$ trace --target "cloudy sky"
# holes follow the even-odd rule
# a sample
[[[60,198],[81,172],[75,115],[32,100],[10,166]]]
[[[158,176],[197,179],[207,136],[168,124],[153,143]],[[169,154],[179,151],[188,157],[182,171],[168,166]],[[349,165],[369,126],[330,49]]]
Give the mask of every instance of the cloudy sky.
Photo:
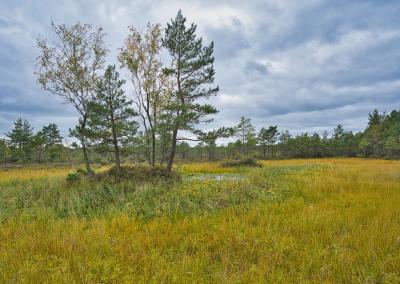
[[[0,0],[0,136],[8,131],[16,118],[21,117],[29,119],[37,131],[43,125],[54,122],[60,126],[64,136],[77,120],[77,115],[71,107],[62,104],[59,98],[51,96],[40,90],[33,75],[35,59],[38,54],[34,39],[40,36],[47,38],[50,22],[71,24],[79,22],[103,26],[107,34],[107,45],[111,52],[109,58],[110,63],[114,63],[117,52],[127,34],[127,25],[133,25],[143,30],[147,22],[165,24],[181,9],[190,22],[197,22],[199,35],[207,42],[213,40],[215,44],[216,81],[222,91],[212,101],[220,111],[211,127],[236,124],[241,116],[250,117],[257,127],[277,124],[280,129],[288,129],[294,133],[331,131],[337,123],[342,123],[347,129],[357,131],[365,128],[368,113],[377,107],[381,112],[400,108],[400,1],[337,0],[333,1],[311,0],[217,1],[195,1],[75,0]]]

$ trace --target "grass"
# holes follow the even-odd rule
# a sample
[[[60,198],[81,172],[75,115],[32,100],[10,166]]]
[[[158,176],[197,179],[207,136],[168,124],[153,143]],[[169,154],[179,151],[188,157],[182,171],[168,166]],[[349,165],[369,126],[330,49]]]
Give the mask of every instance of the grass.
[[[25,168],[20,168],[0,169],[0,180],[2,184],[9,182],[23,180],[29,180],[33,179],[36,180],[40,178],[55,177],[62,177],[66,175],[71,169],[67,167],[23,167]]]
[[[298,282],[355,283],[400,283],[400,162],[394,161],[350,159],[318,159],[312,160],[263,161],[263,168],[243,169],[221,168],[216,164],[201,163],[184,165],[179,169],[186,178],[174,184],[97,183],[84,182],[74,185],[67,185],[60,169],[39,170],[33,169],[13,169],[12,178],[5,173],[0,173],[0,282],[51,283],[87,282],[92,283],[148,282],[241,283],[268,282],[275,283]],[[192,174],[237,175],[238,179],[191,179]]]

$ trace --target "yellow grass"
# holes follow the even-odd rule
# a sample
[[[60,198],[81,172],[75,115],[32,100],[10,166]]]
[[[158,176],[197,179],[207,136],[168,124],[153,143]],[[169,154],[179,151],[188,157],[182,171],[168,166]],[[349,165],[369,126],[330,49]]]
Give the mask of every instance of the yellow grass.
[[[177,166],[177,168],[185,173],[228,173],[235,172],[235,168],[225,168],[220,166],[220,163],[214,162],[192,162],[194,163],[189,163],[182,165]]]
[[[29,167],[4,169],[0,169],[0,182],[3,182],[17,180],[22,180],[35,179],[49,177],[56,177],[65,176],[72,169],[68,167],[51,167],[41,166],[43,167],[35,166]]]
[[[83,166],[68,167],[70,166],[59,166],[53,167],[49,165],[31,165],[33,166],[18,167],[10,168],[6,168],[0,169],[0,182],[5,182],[23,180],[33,180],[45,178],[64,177],[75,169]],[[96,172],[100,172],[106,170],[110,168],[109,166],[98,166],[94,166]]]
[[[59,283],[124,283],[174,282],[183,283],[300,283],[309,282],[342,283],[400,283],[400,162],[394,161],[347,159],[317,159],[313,160],[296,160],[266,161],[263,168],[251,170],[245,173],[255,186],[262,187],[260,176],[269,171],[278,180],[265,185],[274,190],[283,189],[289,193],[285,199],[278,201],[255,201],[249,206],[232,206],[207,215],[160,216],[147,220],[131,217],[122,212],[110,216],[88,219],[67,217],[63,219],[57,218],[44,211],[41,217],[34,220],[20,216],[8,219],[0,225],[0,282]],[[224,172],[215,164],[189,164],[184,167],[184,172]],[[280,169],[295,169],[276,176],[272,172]],[[1,173],[0,180],[7,180],[7,173]],[[61,169],[53,169],[55,175],[61,175]],[[34,175],[34,171],[27,170],[23,175]]]

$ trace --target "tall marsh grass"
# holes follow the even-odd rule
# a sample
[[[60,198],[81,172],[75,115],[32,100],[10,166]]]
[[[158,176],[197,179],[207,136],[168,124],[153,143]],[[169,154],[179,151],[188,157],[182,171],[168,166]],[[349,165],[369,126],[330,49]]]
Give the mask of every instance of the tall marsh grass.
[[[263,169],[220,169],[214,164],[196,164],[184,165],[183,174],[196,173],[219,173],[240,174],[244,178],[220,180],[210,179],[201,180],[188,178],[177,184],[136,184],[132,181],[120,183],[95,183],[85,182],[72,186],[67,184],[60,174],[11,181],[4,175],[0,176],[0,282],[51,283],[120,283],[124,282],[145,283],[151,282],[208,283],[252,283],[256,282],[287,283],[321,282],[334,283],[400,283],[400,162],[390,161],[347,159],[320,159],[316,160],[299,160],[265,161]]]

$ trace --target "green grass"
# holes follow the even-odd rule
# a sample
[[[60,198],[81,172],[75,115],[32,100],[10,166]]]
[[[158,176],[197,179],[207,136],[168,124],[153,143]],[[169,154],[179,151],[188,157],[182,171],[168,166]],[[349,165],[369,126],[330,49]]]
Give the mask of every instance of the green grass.
[[[280,188],[272,188],[272,178],[276,175],[275,171],[259,171],[246,176],[244,171],[239,171],[235,174],[229,175],[240,178],[216,180],[212,175],[205,175],[203,179],[195,179],[192,175],[186,174],[183,181],[146,183],[129,180],[116,183],[111,178],[111,181],[94,181],[84,180],[77,183],[67,183],[62,177],[55,178],[51,177],[8,182],[2,184],[0,192],[0,222],[21,215],[26,217],[36,218],[45,212],[56,218],[66,218],[70,217],[87,218],[110,216],[121,213],[143,219],[147,219],[162,215],[173,216],[199,214],[211,214],[217,210],[235,205],[246,204],[256,201],[280,199],[284,193]]]
[[[94,182],[83,181],[77,184],[69,185],[59,173],[46,175],[43,171],[35,179],[35,169],[30,169],[27,176],[22,168],[12,173],[13,179],[4,175],[0,182],[0,282],[51,283],[122,283],[176,282],[181,283],[252,283],[256,282],[288,283],[320,282],[333,283],[400,283],[400,162],[390,161],[347,159],[321,159],[317,160],[289,160],[264,162],[263,168],[245,169],[223,169],[214,164],[190,164],[182,166],[183,182],[177,183]],[[215,179],[216,175],[232,175],[238,178]],[[190,176],[204,174],[201,180]]]

